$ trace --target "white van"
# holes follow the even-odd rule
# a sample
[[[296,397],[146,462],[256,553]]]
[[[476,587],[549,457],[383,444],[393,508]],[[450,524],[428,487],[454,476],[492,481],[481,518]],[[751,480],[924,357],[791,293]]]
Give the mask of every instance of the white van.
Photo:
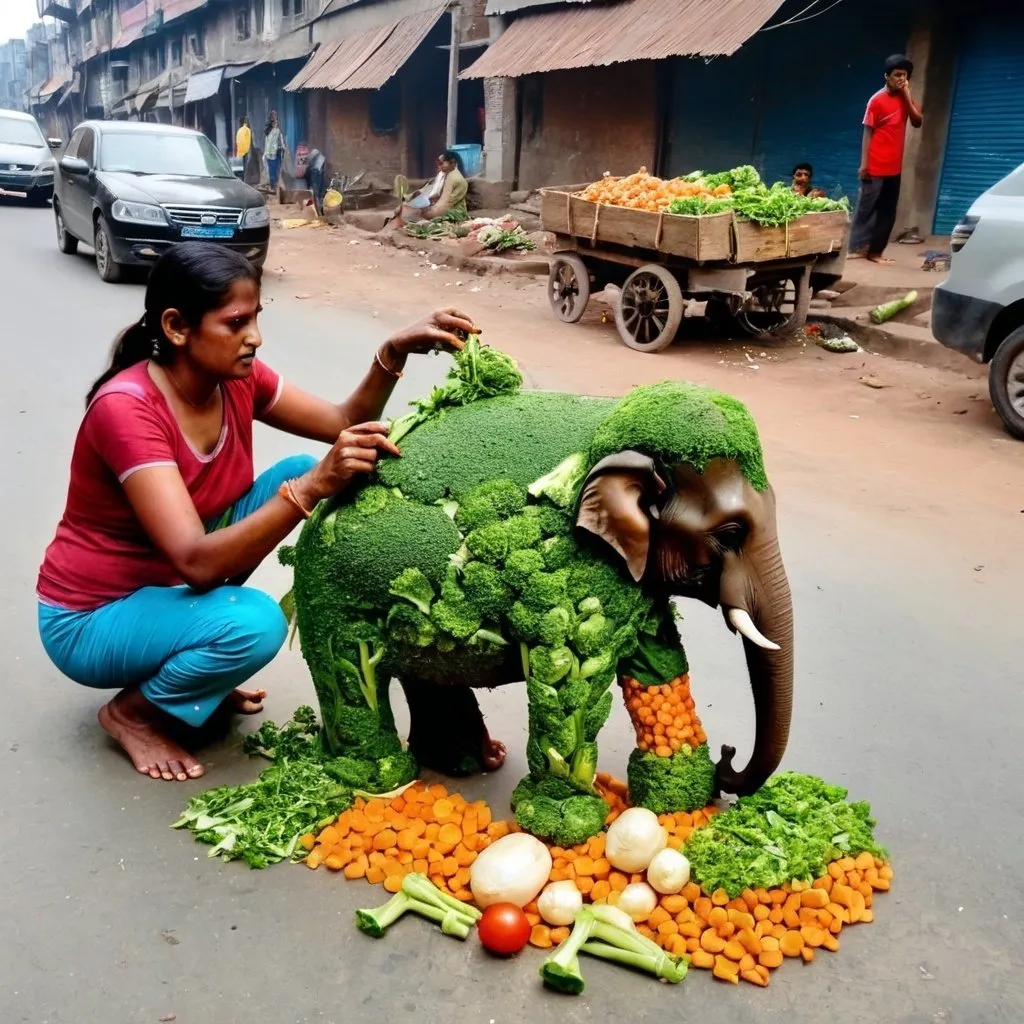
[[[951,264],[948,278],[934,290],[932,309],[932,333],[940,343],[989,366],[990,399],[1010,434],[1024,441],[1024,163],[978,198],[954,229],[951,238]]]
[[[59,149],[62,143],[59,139],[45,139],[34,116],[18,111],[0,109],[0,193],[11,192],[25,195],[29,203],[36,205],[46,205],[53,197],[55,162],[51,150]]]

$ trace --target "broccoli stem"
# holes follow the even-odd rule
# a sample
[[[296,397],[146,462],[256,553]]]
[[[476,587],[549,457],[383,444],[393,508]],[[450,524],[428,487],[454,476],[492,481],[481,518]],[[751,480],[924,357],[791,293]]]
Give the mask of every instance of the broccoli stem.
[[[521,661],[524,675],[524,680],[528,680],[530,676],[529,649],[528,645],[521,641],[519,646],[520,648]]]
[[[365,641],[359,641],[360,667],[360,687],[367,704],[372,711],[377,712],[378,708],[377,682],[375,669],[383,657],[384,649],[380,648],[371,655],[369,643]]]
[[[582,952],[640,970],[672,983],[679,983],[687,974],[687,960],[668,955],[656,944],[633,929],[627,929],[590,910],[595,919],[588,938],[581,948]]]
[[[455,906],[446,905],[441,899],[424,900],[405,891],[404,887],[385,904],[375,909],[361,909],[356,911],[356,926],[363,932],[375,938],[382,937],[390,926],[407,912],[412,912],[440,925],[442,933],[464,940],[468,937],[475,920],[470,914],[461,912],[457,907],[462,907],[466,911],[474,910],[454,900]],[[421,887],[413,885],[414,891],[419,892]],[[434,888],[428,880],[423,879],[430,888]],[[439,891],[435,890],[437,897],[444,897]]]
[[[577,995],[584,991],[585,983],[578,964],[578,954],[589,938],[598,921],[590,909],[586,907],[577,913],[572,931],[569,937],[563,941],[542,965],[540,971],[544,984],[560,992]]]
[[[425,418],[421,413],[413,412],[400,417],[392,422],[388,437],[396,445],[402,440]]]
[[[432,904],[439,909],[447,911],[451,910],[475,922],[481,918],[482,914],[480,910],[461,901],[437,888],[423,873],[408,873],[403,880],[402,889],[407,895],[424,903]]]

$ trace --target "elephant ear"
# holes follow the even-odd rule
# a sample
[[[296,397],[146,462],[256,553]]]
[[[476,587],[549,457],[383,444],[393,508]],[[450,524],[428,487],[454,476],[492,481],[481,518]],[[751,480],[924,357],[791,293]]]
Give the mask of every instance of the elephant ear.
[[[575,525],[600,538],[622,557],[633,579],[639,583],[645,572],[649,552],[651,531],[649,505],[667,488],[652,458],[636,451],[627,450],[609,456],[597,463],[590,472],[583,485]]]

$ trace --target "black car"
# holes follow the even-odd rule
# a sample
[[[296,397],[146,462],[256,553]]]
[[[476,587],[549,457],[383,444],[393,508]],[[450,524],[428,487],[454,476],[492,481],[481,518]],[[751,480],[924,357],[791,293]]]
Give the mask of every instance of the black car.
[[[226,160],[206,136],[193,130],[149,123],[88,121],[76,127],[57,169],[53,202],[59,249],[72,255],[81,241],[95,248],[98,272],[105,282],[119,281],[125,267],[149,264],[171,245],[187,239],[217,240],[246,256],[254,265],[263,266],[269,245],[269,214],[262,194],[237,179]]]

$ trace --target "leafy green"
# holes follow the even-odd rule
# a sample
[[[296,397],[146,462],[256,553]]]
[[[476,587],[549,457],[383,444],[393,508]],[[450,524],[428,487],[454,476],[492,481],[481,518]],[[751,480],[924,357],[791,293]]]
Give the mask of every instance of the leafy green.
[[[795,879],[808,882],[823,874],[832,860],[865,852],[884,859],[889,855],[875,839],[868,803],[847,803],[847,790],[810,775],[787,772],[772,777],[758,792],[738,800],[732,808],[693,833],[685,849],[693,876],[707,893],[722,888],[734,899],[746,888],[773,888]]]

